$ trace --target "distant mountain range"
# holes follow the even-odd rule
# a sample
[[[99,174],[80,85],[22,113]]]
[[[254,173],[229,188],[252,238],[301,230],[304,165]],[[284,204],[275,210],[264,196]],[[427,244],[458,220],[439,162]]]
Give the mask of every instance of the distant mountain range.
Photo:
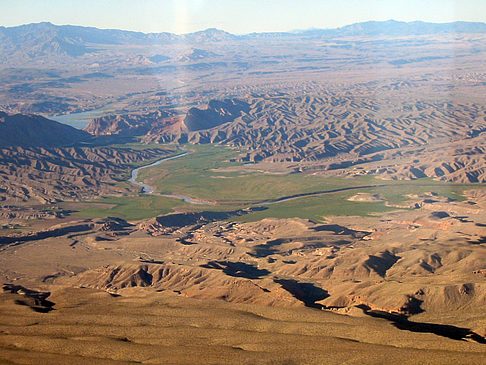
[[[133,45],[166,44],[183,42],[194,44],[245,40],[281,38],[299,38],[308,39],[331,38],[347,36],[398,36],[449,33],[486,33],[486,23],[471,22],[429,23],[420,21],[404,22],[391,20],[387,21],[372,21],[354,24],[334,29],[315,29],[296,32],[253,33],[244,35],[234,35],[224,31],[212,28],[197,32],[180,35],[169,33],[143,33],[139,32],[67,25],[59,26],[46,22],[10,27],[0,27],[0,51],[4,54],[15,54],[19,49],[31,56],[39,56],[53,54],[63,54],[74,57],[83,55],[90,52],[92,47],[98,45]]]
[[[331,36],[395,36],[418,35],[446,33],[486,33],[486,23],[474,22],[465,22],[461,21],[448,23],[430,23],[421,21],[405,22],[391,20],[386,21],[372,21],[357,23],[334,29],[325,30],[321,29],[303,31],[299,34],[322,36],[326,35]]]

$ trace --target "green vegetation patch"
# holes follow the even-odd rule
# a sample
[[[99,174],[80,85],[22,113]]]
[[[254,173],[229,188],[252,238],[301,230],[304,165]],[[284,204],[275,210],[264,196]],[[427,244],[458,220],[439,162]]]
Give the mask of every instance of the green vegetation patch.
[[[427,178],[409,181],[381,180],[371,176],[361,176],[350,178],[325,178],[305,173],[297,174],[277,175],[258,172],[223,172],[214,170],[230,166],[241,165],[241,163],[229,161],[237,155],[238,151],[223,146],[213,145],[198,145],[187,147],[195,151],[186,156],[140,171],[139,181],[150,181],[158,192],[165,194],[178,194],[204,200],[214,201],[220,204],[243,204],[269,201],[298,194],[321,192],[334,192],[339,193],[343,189],[359,187],[367,187],[363,189],[354,190],[354,194],[358,192],[368,192],[374,194],[380,194],[391,203],[397,204],[411,199],[406,196],[412,194],[419,195],[432,191],[455,200],[463,200],[462,191],[472,188],[477,188],[479,184],[454,184],[446,183]]]
[[[69,208],[77,210],[76,215],[87,217],[106,217],[108,216],[117,217],[129,220],[137,220],[146,219],[172,212],[175,207],[185,205],[181,200],[173,199],[164,197],[149,195],[142,195],[134,197],[105,197],[97,201],[77,203],[69,203]]]
[[[347,179],[337,179],[326,178],[305,174],[296,174],[278,175],[255,172],[243,173],[214,171],[218,169],[242,164],[235,162],[228,162],[239,152],[225,147],[213,145],[190,146],[190,148],[196,151],[184,157],[169,161],[149,169],[141,170],[139,176],[139,181],[150,181],[159,193],[166,194],[178,194],[211,201],[216,201],[221,204],[253,202],[271,200],[296,194],[333,190],[353,186],[377,184],[381,182],[369,176]]]
[[[172,212],[176,207],[189,211],[200,211],[205,210],[222,211],[261,206],[266,208],[234,219],[240,221],[255,221],[266,217],[285,218],[297,217],[319,221],[330,215],[364,216],[396,210],[396,207],[388,207],[386,203],[405,206],[416,196],[431,192],[455,200],[464,200],[463,192],[469,189],[486,187],[486,184],[453,184],[436,181],[428,178],[409,181],[379,180],[372,176],[360,176],[352,178],[325,178],[304,173],[298,174],[274,175],[261,172],[227,172],[219,169],[242,164],[237,162],[232,162],[239,152],[238,150],[216,145],[192,145],[185,148],[194,151],[183,157],[167,161],[155,166],[140,171],[139,180],[155,186],[156,192],[164,194],[176,194],[202,200],[213,201],[216,205],[200,205],[185,203],[181,200],[152,195],[141,195],[133,197],[107,197],[95,202],[81,203],[76,209],[81,216],[96,217],[115,216],[131,220],[144,219]],[[348,199],[358,193],[378,194],[384,201],[349,201]],[[318,194],[279,202],[275,200],[296,195],[310,193]],[[174,148],[174,155],[181,152]]]
[[[486,188],[486,184],[455,184],[437,181],[430,178],[421,178],[421,179],[406,181],[396,181],[388,186],[376,188],[374,192],[380,194],[391,204],[399,204],[404,202],[410,200],[410,195],[422,195],[426,193],[431,192],[438,194],[440,196],[446,197],[452,200],[461,201],[465,201],[464,192],[466,190],[481,188]],[[388,184],[388,180],[383,183]]]
[[[266,205],[268,209],[256,212],[237,218],[238,221],[246,222],[259,220],[265,218],[293,218],[295,217],[317,221],[323,221],[325,216],[368,216],[383,212],[397,210],[397,208],[387,207],[385,202],[357,202],[348,200],[355,193],[345,192],[339,192],[290,200],[278,203]],[[361,192],[372,192],[364,190]]]

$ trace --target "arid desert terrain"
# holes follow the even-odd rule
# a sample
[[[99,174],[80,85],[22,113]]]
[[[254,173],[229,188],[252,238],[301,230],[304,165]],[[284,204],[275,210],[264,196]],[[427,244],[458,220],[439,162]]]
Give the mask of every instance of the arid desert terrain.
[[[166,33],[141,33],[40,23],[0,29],[0,285],[0,362],[9,364],[210,363],[316,364],[331,363],[362,364],[483,364],[486,357],[486,77],[484,70],[486,25],[481,23],[440,24],[392,21],[360,23],[336,29],[237,35],[214,29],[182,35]]]

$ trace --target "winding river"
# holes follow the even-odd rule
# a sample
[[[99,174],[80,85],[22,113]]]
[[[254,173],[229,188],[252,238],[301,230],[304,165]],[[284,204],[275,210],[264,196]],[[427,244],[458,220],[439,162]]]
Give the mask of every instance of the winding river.
[[[171,198],[180,199],[188,203],[195,204],[210,205],[214,205],[214,203],[193,199],[189,197],[177,194],[161,194],[155,193],[153,187],[144,183],[137,181],[138,175],[140,170],[151,167],[156,166],[166,161],[172,160],[183,157],[193,152],[184,150],[183,150],[183,153],[173,156],[163,158],[151,164],[139,167],[132,170],[130,179],[128,181],[133,184],[142,188],[142,193],[145,194],[156,195]]]
[[[172,160],[183,157],[193,152],[180,148],[183,152],[177,155],[162,158],[151,164],[135,168],[131,173],[131,177],[128,181],[133,184],[142,188],[142,193],[147,194],[161,196],[171,198],[180,199],[187,203],[205,205],[215,205],[215,203],[194,199],[183,195],[175,194],[163,194],[155,193],[152,186],[137,181],[138,175],[140,170],[158,165],[166,161]],[[382,184],[366,185],[347,187],[314,192],[297,194],[281,197],[277,199],[264,200],[252,203],[255,204],[270,205],[307,197],[329,194],[346,191],[374,188],[380,188],[392,186],[404,186],[405,184],[396,183],[398,184]],[[420,184],[419,186],[427,186],[434,187],[434,184]]]

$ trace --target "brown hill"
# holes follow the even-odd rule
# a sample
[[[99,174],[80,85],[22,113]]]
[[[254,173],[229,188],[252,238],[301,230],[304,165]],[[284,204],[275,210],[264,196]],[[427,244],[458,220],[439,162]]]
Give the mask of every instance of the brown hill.
[[[3,334],[0,346],[0,362],[7,363],[91,364],[131,364],[135,363],[172,364],[340,364],[371,364],[395,362],[406,364],[420,363],[435,364],[483,364],[485,354],[484,345],[463,341],[457,341],[430,333],[419,333],[402,330],[379,318],[342,316],[306,308],[280,308],[238,304],[204,299],[186,298],[161,292],[137,297],[119,297],[97,290],[82,288],[56,288],[47,293],[9,286],[0,296],[0,317]],[[34,311],[45,307],[31,304],[30,296],[46,296],[50,312]]]
[[[89,134],[64,124],[50,120],[38,115],[8,114],[0,111],[0,146],[39,146],[50,147],[71,145],[77,143],[90,139]]]
[[[203,299],[223,299],[230,302],[287,307],[292,306],[302,306],[304,304],[278,285],[273,284],[272,291],[247,278],[234,275],[221,275],[218,271],[202,267],[193,267],[181,265],[160,263],[154,264],[148,264],[129,264],[109,266],[84,272],[71,280],[71,285],[81,285],[116,292],[121,289],[139,287],[150,287],[159,290],[169,290],[181,293],[185,296]]]
[[[106,135],[135,136],[149,134],[155,129],[162,133],[162,131],[170,130],[171,126],[177,123],[179,120],[173,112],[161,111],[157,111],[146,114],[134,114],[110,115],[93,119],[83,130],[95,136]]]
[[[84,130],[89,133],[96,136],[103,135],[136,136],[147,135],[146,140],[154,139],[160,142],[177,139],[181,140],[185,139],[188,132],[205,130],[217,127],[225,123],[231,122],[245,113],[249,111],[249,106],[246,102],[236,99],[227,99],[223,100],[211,100],[205,108],[201,109],[194,107],[189,109],[185,115],[179,115],[172,111],[158,111],[145,114],[134,114],[112,115],[94,119]]]
[[[47,202],[66,199],[71,200],[98,196],[102,192],[120,193],[126,190],[114,185],[122,176],[126,176],[131,165],[156,158],[170,152],[165,149],[157,149],[137,150],[128,148],[90,147],[51,148],[35,147],[6,147],[0,149],[0,200],[13,203],[18,203],[29,200],[43,202]]]
[[[189,132],[210,129],[219,126],[225,123],[233,121],[244,113],[249,112],[249,106],[246,102],[236,99],[227,99],[222,101],[214,100],[210,101],[205,109],[191,108],[187,113],[184,120],[184,124]]]
[[[485,106],[473,103],[403,102],[384,106],[370,99],[335,95],[313,95],[301,96],[282,95],[252,98],[245,102],[237,100],[211,101],[205,109],[191,108],[184,119],[186,131],[153,130],[143,139],[147,142],[164,142],[172,140],[194,143],[216,143],[245,148],[248,152],[240,156],[241,161],[280,163],[295,167],[298,161],[300,170],[329,171],[340,174],[372,174],[394,179],[414,179],[427,176],[455,182],[486,182],[484,141],[486,133],[486,111]],[[361,169],[351,171],[350,167]]]
[[[404,210],[377,217],[335,217],[319,224],[301,219],[269,219],[248,223],[201,220],[174,221],[175,214],[158,217],[160,223],[166,217],[165,227],[177,222],[177,228],[155,235],[145,227],[154,223],[151,219],[137,227],[120,220],[79,220],[35,232],[2,236],[1,273],[4,281],[26,286],[33,283],[96,288],[121,296],[156,292],[205,299],[220,299],[235,303],[260,304],[279,307],[306,306],[342,312],[354,311],[356,306],[389,313],[416,321],[446,324],[468,328],[483,337],[486,332],[483,309],[486,298],[484,236],[484,209],[478,204],[471,208],[470,202],[444,202],[439,199],[412,210]],[[9,256],[15,253],[23,260],[11,260]],[[57,260],[60,254],[63,258],[62,264]],[[473,200],[476,193],[467,195]]]

